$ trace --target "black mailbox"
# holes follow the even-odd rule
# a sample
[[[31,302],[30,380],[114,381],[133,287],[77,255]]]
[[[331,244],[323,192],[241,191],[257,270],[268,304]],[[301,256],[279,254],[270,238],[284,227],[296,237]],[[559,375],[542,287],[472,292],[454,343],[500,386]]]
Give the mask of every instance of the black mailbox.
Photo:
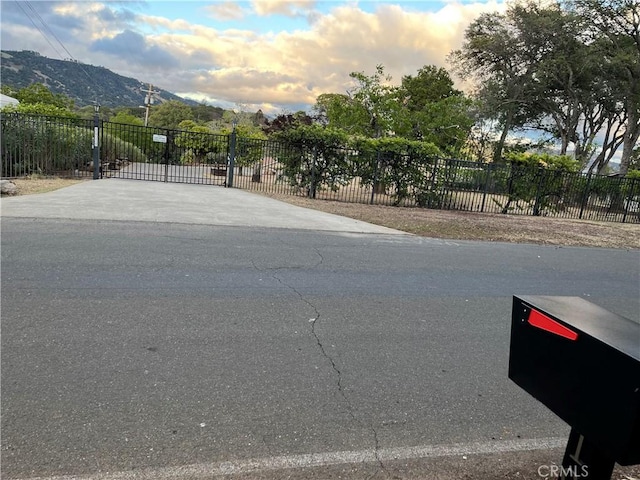
[[[565,457],[566,462],[575,447],[577,454],[584,443],[613,470],[614,462],[624,465],[640,464],[640,324],[610,312],[578,297],[523,296],[515,297],[513,302],[509,367],[509,378],[545,405],[573,428]]]

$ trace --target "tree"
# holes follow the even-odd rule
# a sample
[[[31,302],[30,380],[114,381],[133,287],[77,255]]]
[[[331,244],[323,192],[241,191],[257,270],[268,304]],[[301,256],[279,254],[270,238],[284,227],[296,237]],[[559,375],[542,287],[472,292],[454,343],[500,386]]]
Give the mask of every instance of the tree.
[[[530,102],[533,108],[538,112],[539,118],[533,125],[542,130],[551,133],[560,143],[560,154],[566,154],[571,143],[574,147],[574,157],[585,167],[595,151],[597,138],[604,133],[603,148],[592,166],[600,165],[598,171],[603,168],[616,151],[620,143],[618,136],[626,115],[620,99],[620,84],[615,78],[615,70],[609,65],[603,69],[602,38],[599,34],[589,39],[584,33],[593,30],[592,20],[577,11],[568,10],[558,3],[546,4],[542,9],[537,3],[526,3],[513,6],[513,15],[518,24],[524,50],[528,51],[529,61],[535,68],[535,87]]]
[[[629,165],[629,171],[640,171],[640,147],[636,147],[633,151]]]
[[[1,109],[2,113],[16,113],[28,115],[39,115],[60,117],[73,118],[78,118],[78,115],[71,111],[54,105],[42,103],[21,103],[17,105],[7,105]]]
[[[398,88],[390,85],[391,76],[385,75],[383,65],[377,65],[374,75],[367,76],[362,72],[351,72],[350,77],[357,81],[357,85],[348,92],[349,104],[354,105],[355,114],[353,118],[359,120],[361,133],[368,137],[378,138],[395,134],[396,129],[401,128],[400,124],[403,118],[399,114],[402,108],[398,101]]]
[[[41,104],[52,105],[61,109],[72,110],[74,105],[73,100],[62,94],[53,94],[44,84],[38,83],[34,83],[15,92],[15,98],[25,104]]]
[[[189,106],[179,101],[171,100],[153,107],[149,116],[149,125],[151,126],[169,129],[177,129],[181,121],[188,120],[193,120],[193,112]]]
[[[125,124],[130,125],[144,126],[144,120],[131,114],[124,111],[119,111],[116,115],[112,116],[109,121],[113,123]]]
[[[532,2],[514,5],[510,11],[510,17],[518,29],[517,35],[521,42],[521,54],[532,67],[534,75],[529,103],[530,123],[539,129],[549,133],[560,142],[560,155],[566,155],[570,144],[574,145],[575,156],[585,163],[587,159],[582,157],[589,155],[590,145],[594,138],[599,125],[584,125],[581,136],[578,130],[585,116],[593,117],[593,111],[600,103],[594,102],[594,71],[597,59],[592,50],[579,39],[580,33],[585,28],[584,19],[566,12],[559,3],[548,3],[544,7]]]
[[[340,129],[349,134],[375,138],[386,136],[393,136],[398,127],[399,113],[403,108],[398,102],[397,87],[390,85],[391,77],[385,74],[383,65],[378,65],[374,74],[369,76],[362,72],[351,72],[350,77],[355,80],[355,85],[345,94],[323,94],[318,97],[314,109],[320,122],[328,127]]]
[[[454,51],[450,54],[449,59],[458,75],[463,79],[472,79],[482,85],[474,94],[484,106],[484,115],[495,121],[502,131],[494,149],[493,161],[500,161],[508,133],[513,129],[524,126],[530,115],[528,111],[528,100],[531,94],[534,81],[533,66],[523,57],[517,26],[513,20],[510,9],[507,14],[491,13],[482,14],[467,28],[462,49]]]
[[[407,111],[403,114],[409,118],[408,131],[395,131],[399,135],[410,139],[427,141],[437,145],[441,150],[453,153],[458,151],[466,141],[470,130],[474,122],[471,116],[471,100],[465,97],[462,92],[454,88],[454,84],[449,74],[445,69],[432,66],[423,66],[415,77],[410,75],[403,77],[401,86],[398,93],[399,100]]]
[[[217,153],[222,149],[218,138],[214,136],[208,127],[198,124],[192,120],[184,120],[178,124],[178,129],[182,131],[175,137],[175,144],[179,147],[183,148],[184,152],[179,161],[184,164],[198,164],[205,163],[210,160],[209,164],[214,161]]]
[[[0,93],[15,98],[18,92],[19,91],[15,88],[9,85],[3,84],[4,85],[0,85]]]
[[[416,76],[408,75],[403,77],[401,86],[402,92],[403,104],[411,111],[419,111],[427,105],[431,103],[435,103],[453,96],[461,95],[464,93],[454,88],[454,83],[449,74],[444,68],[439,68],[432,65],[422,66]]]
[[[203,102],[195,106],[190,107],[192,111],[192,119],[198,123],[205,123],[213,121],[221,118],[224,112],[224,109],[214,106],[208,105]]]
[[[73,104],[73,100],[61,94],[54,94],[44,85],[39,83],[35,83],[18,90],[8,86],[2,86],[2,93],[16,98],[20,103],[19,105],[3,107],[2,111],[6,113],[12,112],[25,114],[36,115],[58,116],[62,117],[77,118],[76,114],[72,112]]]
[[[284,113],[279,115],[271,121],[266,120],[266,124],[262,126],[263,131],[268,135],[298,127],[304,125],[308,126],[313,124],[313,118],[303,111],[299,111],[293,114],[289,113]]]
[[[318,121],[323,125],[333,128],[340,129],[354,135],[364,135],[369,121],[367,111],[355,100],[346,94],[326,93],[317,97],[314,109]]]
[[[640,4],[635,0],[574,0],[567,3],[580,15],[587,19],[591,27],[585,31],[586,41],[593,43],[600,56],[600,75],[608,80],[610,87],[609,91],[614,97],[621,109],[619,124],[623,126],[604,145],[601,153],[596,160],[598,168],[604,167],[620,144],[623,148],[621,158],[620,173],[624,174],[628,171],[632,156],[640,135]]]
[[[451,54],[450,58],[461,76],[483,82],[477,94],[485,109],[503,129],[495,150],[494,160],[500,159],[508,131],[523,127],[532,127],[551,134],[560,142],[560,154],[567,153],[569,146],[573,144],[575,157],[585,166],[595,151],[598,137],[603,138],[602,147],[591,168],[603,169],[619,147],[623,144],[623,170],[640,135],[640,37],[638,25],[640,21],[640,6],[633,0],[572,0],[540,3],[531,0],[510,5],[505,14],[484,14],[466,30],[464,48]]]

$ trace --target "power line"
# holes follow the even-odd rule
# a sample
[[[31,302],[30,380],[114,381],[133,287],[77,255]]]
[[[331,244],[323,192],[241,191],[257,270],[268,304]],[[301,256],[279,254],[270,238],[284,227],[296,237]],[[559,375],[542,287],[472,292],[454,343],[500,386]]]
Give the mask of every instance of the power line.
[[[16,4],[30,21],[33,25],[40,33],[43,37],[45,39],[58,55],[61,59],[63,57],[47,36],[35,22],[29,13],[24,10],[20,2],[15,2]],[[27,3],[29,2],[24,2]]]
[[[31,3],[28,0],[23,2],[26,5],[29,11],[25,10],[22,6],[20,1],[16,3],[20,9],[49,44],[53,49],[61,60],[66,59],[53,44],[50,39],[49,35],[53,37],[67,54],[70,59],[74,61],[90,80],[93,81],[92,77],[82,65],[71,53],[64,44],[48,25]],[[90,83],[89,87],[95,96],[95,105],[98,106],[97,96],[97,92]],[[45,31],[38,26],[34,20],[35,16],[42,25]]]
[[[59,44],[68,55],[68,57],[75,61],[80,67],[83,72],[91,79],[91,77],[87,71],[83,68],[81,63],[79,63],[66,47],[64,44],[42,18],[37,11],[29,1],[24,2],[27,6],[35,15],[37,17],[44,27]]]

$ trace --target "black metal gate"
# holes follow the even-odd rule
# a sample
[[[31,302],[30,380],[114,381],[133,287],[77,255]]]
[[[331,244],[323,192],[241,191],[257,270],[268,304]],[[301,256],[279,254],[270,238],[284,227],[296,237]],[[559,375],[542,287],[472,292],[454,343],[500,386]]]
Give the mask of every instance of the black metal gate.
[[[228,165],[230,154],[229,136],[196,131],[170,130],[114,123],[102,121],[101,125],[100,150],[101,174],[102,178],[117,178],[182,183],[217,185],[226,185]]]

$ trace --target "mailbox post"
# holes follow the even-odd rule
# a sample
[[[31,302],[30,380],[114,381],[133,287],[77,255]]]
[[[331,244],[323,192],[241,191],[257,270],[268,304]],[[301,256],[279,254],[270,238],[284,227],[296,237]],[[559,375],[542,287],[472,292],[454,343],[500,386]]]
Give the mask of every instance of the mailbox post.
[[[563,460],[563,478],[610,479],[616,462],[622,465],[640,464],[640,324],[610,312],[579,297],[514,296],[513,302],[509,364],[509,378],[555,413],[572,428]]]

